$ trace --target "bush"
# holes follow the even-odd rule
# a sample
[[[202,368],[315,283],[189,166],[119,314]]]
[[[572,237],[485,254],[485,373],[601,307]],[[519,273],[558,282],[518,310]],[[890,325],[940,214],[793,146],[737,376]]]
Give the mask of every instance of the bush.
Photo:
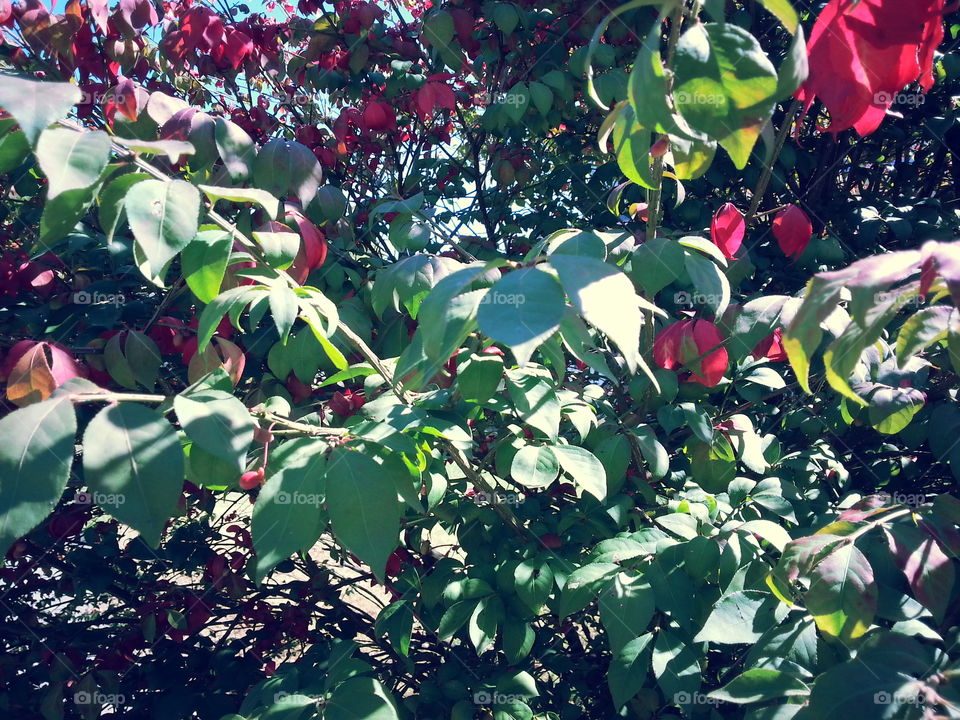
[[[0,679],[0,704],[11,717],[244,719],[688,717],[757,720],[958,717],[956,573],[960,526],[957,374],[960,370],[960,246],[955,244],[957,67],[943,2],[894,0],[826,3],[641,1],[608,7],[575,2],[321,3],[210,6],[185,3],[69,3],[62,15],[34,0],[1,6],[0,171],[3,175],[0,343],[6,395],[0,425]]]

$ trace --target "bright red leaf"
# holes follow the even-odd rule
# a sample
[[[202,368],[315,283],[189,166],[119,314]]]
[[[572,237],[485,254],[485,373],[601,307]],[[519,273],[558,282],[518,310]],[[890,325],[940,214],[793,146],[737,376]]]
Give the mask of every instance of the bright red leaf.
[[[808,43],[809,75],[795,95],[804,103],[805,113],[818,97],[830,112],[830,125],[826,129],[835,134],[852,127],[862,136],[872,133],[879,126],[897,94],[907,85],[917,80],[926,91],[933,85],[932,63],[934,51],[943,38],[943,0],[830,0],[816,21]]]
[[[812,224],[805,212],[795,205],[789,204],[776,215],[772,224],[772,231],[782,252],[795,261],[799,258],[807,247],[812,237]]]
[[[684,370],[690,372],[689,381],[697,382],[709,387],[715,387],[723,377],[728,365],[728,354],[723,345],[723,337],[715,324],[705,319],[686,318],[667,327],[656,336],[654,343],[654,361],[659,367],[670,370]]]
[[[715,214],[711,223],[711,238],[713,242],[721,251],[726,258],[730,259],[734,258],[742,243],[745,233],[745,222],[742,213],[731,203],[725,203]]]

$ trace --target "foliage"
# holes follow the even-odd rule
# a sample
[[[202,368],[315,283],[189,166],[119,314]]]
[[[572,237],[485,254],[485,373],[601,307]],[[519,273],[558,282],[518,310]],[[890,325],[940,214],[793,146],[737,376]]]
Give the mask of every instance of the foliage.
[[[262,7],[71,0],[60,15],[34,0],[0,7],[4,72],[0,77],[0,171],[3,175],[0,335],[5,399],[0,425],[0,647],[0,706],[14,717],[313,718],[743,718],[747,720],[957,717],[959,501],[950,493],[960,473],[956,379],[960,369],[960,245],[955,244],[957,55],[950,53],[958,27],[942,1],[870,0],[810,3],[637,0],[625,4],[460,2],[402,6],[350,1]]]

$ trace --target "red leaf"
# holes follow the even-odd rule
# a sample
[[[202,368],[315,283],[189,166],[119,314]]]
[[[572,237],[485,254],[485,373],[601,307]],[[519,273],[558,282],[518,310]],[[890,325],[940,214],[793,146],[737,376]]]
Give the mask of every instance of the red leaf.
[[[379,132],[383,132],[392,131],[397,129],[397,122],[396,115],[392,107],[386,103],[381,101],[371,101],[365,108],[362,115],[362,124],[368,131]]]
[[[254,44],[251,38],[241,31],[237,30],[232,30],[228,36],[223,54],[225,58],[229,61],[234,70],[238,69],[242,62],[253,52]]]
[[[731,203],[726,203],[716,212],[711,223],[711,238],[713,242],[721,251],[726,258],[732,259],[741,246],[745,233],[745,224],[743,214]]]
[[[7,395],[9,400],[20,407],[48,398],[54,389],[70,379],[83,376],[83,372],[69,352],[54,343],[25,340],[13,345],[5,361],[2,375],[7,378]]]
[[[666,328],[657,335],[654,341],[654,362],[660,367],[670,370],[685,369],[691,373],[686,380],[700,383],[708,387],[715,387],[723,377],[728,366],[728,353],[723,344],[723,337],[715,324],[707,320],[687,318]]]
[[[943,0],[859,0],[830,0],[816,21],[808,43],[809,75],[795,96],[803,102],[805,113],[818,96],[830,112],[831,121],[828,130],[835,134],[852,127],[862,136],[872,133],[880,124],[898,91],[917,80],[925,90],[933,85],[932,63],[934,50],[943,38]]]
[[[795,261],[800,257],[808,245],[812,237],[812,225],[806,213],[795,205],[789,204],[775,216],[772,225],[772,230],[780,248],[784,254]]]
[[[788,359],[782,344],[782,328],[778,328],[772,333],[757,344],[751,353],[754,359],[766,358],[774,362],[784,362]]]
[[[916,598],[931,611],[938,622],[943,620],[952,592],[955,579],[955,571],[951,560],[934,539],[917,528],[909,525],[895,525],[888,530],[888,538],[892,550]]]

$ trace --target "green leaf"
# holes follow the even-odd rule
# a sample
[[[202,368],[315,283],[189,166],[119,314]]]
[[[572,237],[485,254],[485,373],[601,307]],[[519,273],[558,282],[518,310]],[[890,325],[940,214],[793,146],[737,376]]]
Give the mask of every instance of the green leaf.
[[[611,650],[615,655],[635,639],[645,633],[655,613],[655,597],[651,586],[646,579],[621,572],[599,598],[600,620],[606,631]]]
[[[838,546],[816,564],[811,573],[811,584],[804,596],[805,603],[821,632],[839,639],[847,645],[866,633],[872,623],[877,608],[878,592],[871,565],[865,555],[850,541]]]
[[[626,105],[618,105],[619,111],[615,108],[614,112],[619,112],[613,124],[612,138],[614,151],[619,168],[630,181],[648,189],[654,189],[655,182],[652,171],[653,158],[650,154],[653,140],[651,132],[636,120],[633,107]]]
[[[579,568],[571,573],[567,578],[561,594],[557,612],[560,617],[566,617],[587,607],[600,592],[607,583],[621,571],[620,565],[612,563],[590,563]]]
[[[298,142],[274,138],[268,141],[259,151],[253,161],[252,170],[256,186],[278,197],[285,197],[292,193],[297,195],[302,207],[306,207],[316,194],[322,177],[322,171],[315,155],[305,146]]]
[[[690,137],[690,129],[686,127],[682,117],[676,117],[668,102],[667,89],[667,78],[660,53],[660,22],[655,22],[646,36],[638,51],[628,82],[628,98],[636,123],[650,132],[667,133]]]
[[[25,134],[20,130],[9,130],[0,137],[0,173],[6,173],[15,169],[27,159],[30,151],[30,144]]]
[[[376,462],[364,454],[337,447],[330,455],[328,462],[326,491],[329,514],[335,535],[347,548],[369,566],[379,580],[383,581],[387,559],[399,543],[399,521],[400,509],[395,485]]]
[[[663,627],[658,631],[650,663],[662,693],[674,703],[683,705],[684,692],[688,698],[697,692],[700,686],[702,673],[706,660],[700,647],[690,642],[686,636],[669,628]]]
[[[538,267],[530,267],[512,271],[493,284],[480,302],[477,314],[477,320],[480,330],[493,339],[510,347],[520,365],[526,364],[536,349],[559,328],[565,308],[564,290],[554,275]]]
[[[552,440],[556,440],[558,432],[561,413],[560,402],[556,392],[548,380],[538,376],[517,371],[508,371],[506,385],[509,396],[513,402],[521,419],[531,426],[539,430]]]
[[[653,633],[647,633],[633,639],[620,648],[616,650],[610,661],[607,677],[608,684],[614,703],[614,707],[618,710],[624,706],[629,700],[641,690],[645,683],[649,669],[652,647]]]
[[[324,705],[323,714],[324,720],[399,720],[398,712],[390,695],[377,679],[365,677],[352,677],[339,684]]]
[[[605,499],[607,492],[607,479],[604,467],[594,454],[585,448],[568,445],[554,445],[551,449],[558,459],[563,470],[573,478],[576,484],[600,500]]]
[[[929,346],[946,338],[949,332],[951,315],[957,311],[953,308],[942,304],[921,309],[905,321],[901,327],[897,337],[896,354],[898,364],[902,369],[911,356],[915,355]]]
[[[251,527],[253,543],[256,554],[255,580],[259,583],[280,562],[296,552],[309,550],[318,540],[326,525],[325,513],[322,508],[325,495],[325,467],[328,445],[325,441],[309,438],[297,438],[281,445],[272,453],[266,482],[262,488],[253,509]]]
[[[730,297],[730,286],[726,276],[714,262],[696,254],[687,253],[685,259],[685,266],[693,284],[696,299],[702,298],[715,317],[719,317],[728,308]]]
[[[526,560],[517,565],[514,574],[514,586],[518,596],[534,613],[538,613],[548,598],[553,589],[555,577],[553,571],[547,563],[530,560]]]
[[[157,273],[196,236],[200,212],[200,194],[194,186],[183,180],[162,181],[151,179],[134,184],[128,191],[124,203],[128,221],[138,247],[149,264],[152,272]]]
[[[558,255],[551,255],[550,263],[557,271],[562,285],[574,306],[586,321],[608,336],[619,348],[631,372],[635,372],[641,360],[639,354],[639,335],[643,320],[638,304],[639,300],[628,277],[616,268],[593,258]],[[616,308],[617,312],[611,312],[611,308]]]
[[[514,457],[511,466],[511,474],[515,481],[527,488],[542,488],[547,486],[559,476],[559,464],[557,458],[549,446],[527,446],[520,449]]]
[[[155,410],[135,403],[120,403],[103,409],[91,420],[84,434],[83,466],[86,483],[92,492],[94,502],[113,517],[136,530],[149,545],[157,548],[167,521],[175,514],[182,490],[184,478],[184,456],[176,433],[170,424]]]
[[[295,260],[301,243],[299,235],[293,232],[253,231],[252,236],[260,245],[267,261],[271,267],[281,270],[289,268]]]
[[[733,592],[723,597],[717,602],[703,627],[693,640],[697,642],[710,642],[718,644],[751,644],[757,642],[764,632],[778,623],[786,613],[787,609],[770,593],[752,590]]]
[[[747,31],[732,23],[695,24],[682,35],[676,49],[674,98],[679,111],[694,129],[716,140],[727,150],[738,169],[744,169],[761,129],[772,114],[777,90],[777,72],[756,39]]]
[[[538,113],[544,117],[548,114],[553,104],[554,98],[553,91],[547,86],[542,83],[533,81],[528,84],[529,88],[531,100]]]
[[[893,435],[900,432],[909,425],[914,416],[924,407],[926,400],[925,394],[915,388],[881,387],[871,395],[868,414],[871,425],[879,432],[886,435]]]
[[[804,31],[802,25],[798,24],[786,56],[778,72],[776,97],[788,97],[794,93],[807,78],[809,74],[809,60]]]
[[[639,425],[630,430],[644,459],[645,460],[654,479],[659,479],[665,476],[669,470],[669,456],[666,450],[657,438],[653,429],[646,425]]]
[[[229,233],[219,230],[201,230],[181,253],[181,263],[184,279],[196,297],[203,303],[211,303],[219,294],[233,244]]]
[[[717,246],[713,243],[705,238],[694,236],[684,236],[677,241],[679,245],[698,251],[698,252],[711,258],[721,267],[726,268],[728,264],[727,260]],[[684,256],[690,256],[686,252]]]
[[[247,179],[252,173],[252,162],[257,152],[253,141],[243,129],[235,123],[222,117],[217,117],[215,121],[215,140],[217,149],[231,178],[235,182],[241,182]]]
[[[12,544],[39,524],[54,508],[66,488],[73,460],[76,429],[76,418],[72,403],[65,397],[53,397],[14,411],[0,419],[0,554],[5,555]]]
[[[469,402],[484,403],[494,396],[503,377],[503,360],[497,355],[474,354],[463,363],[458,365],[457,374],[457,388],[463,398]]]
[[[171,163],[177,162],[181,155],[193,155],[197,150],[191,142],[176,140],[158,140],[154,141],[113,137],[112,141],[117,144],[143,155],[152,155],[165,154]]]
[[[265,211],[270,220],[276,220],[280,209],[280,202],[278,198],[266,191],[253,188],[234,188],[206,185],[197,186],[210,200],[213,205],[220,199],[238,203],[255,203],[261,206]]]
[[[530,624],[512,616],[508,615],[504,620],[502,631],[502,647],[508,663],[515,665],[528,656],[533,646],[536,635]]]
[[[198,324],[197,336],[198,342],[198,352],[203,352],[216,331],[217,327],[224,316],[229,314],[232,320],[235,314],[238,316],[242,309],[256,297],[260,295],[260,291],[253,289],[248,286],[238,286],[222,293],[208,303],[201,313]]]
[[[520,23],[520,15],[517,6],[512,3],[502,2],[497,2],[492,5],[491,14],[494,23],[501,31],[506,36],[511,35]]]
[[[785,29],[792,34],[796,33],[800,28],[798,15],[796,11],[789,0],[760,0],[761,4],[782,23]]]
[[[181,393],[174,398],[174,410],[186,434],[195,444],[211,454],[233,464],[239,471],[244,466],[246,454],[254,435],[254,424],[246,408],[240,400],[227,392],[215,390],[202,390],[197,392]]]
[[[709,697],[726,702],[738,704],[747,704],[763,702],[784,697],[801,697],[809,694],[809,687],[799,678],[779,670],[763,668],[753,668],[736,677],[720,689],[710,693]]]
[[[677,240],[661,237],[656,237],[640,245],[634,252],[631,259],[629,273],[631,277],[650,298],[680,277],[684,266],[685,254]]]
[[[425,16],[423,20],[423,35],[427,42],[432,46],[439,49],[446,48],[453,38],[455,30],[452,16],[445,10],[440,9],[432,11]]]
[[[48,201],[67,191],[87,189],[97,183],[106,166],[109,159],[111,145],[109,136],[104,131],[75,131],[64,128],[51,128],[41,133],[36,150],[38,164],[48,179]]]
[[[270,290],[269,297],[269,304],[281,341],[285,344],[291,329],[298,315],[299,307],[297,294],[287,285],[277,285]]]
[[[73,106],[81,101],[82,93],[78,87],[70,83],[60,83],[33,80],[7,74],[0,74],[0,106],[15,118],[32,146],[36,146],[41,132],[51,124],[67,117]]]
[[[109,242],[112,242],[115,232],[126,215],[125,210],[125,200],[127,193],[131,187],[140,182],[151,178],[150,174],[133,172],[119,176],[108,183],[99,196],[98,202],[99,206],[98,219],[101,227]]]
[[[122,334],[116,334],[109,339],[104,347],[103,357],[105,366],[112,379],[125,388],[132,390],[137,388],[137,381],[132,368],[123,351],[121,346]]]
[[[499,626],[504,617],[504,611],[503,604],[499,596],[494,595],[481,599],[478,603],[467,624],[468,636],[475,648],[478,656],[494,645]]]
[[[124,353],[136,380],[140,385],[149,390],[154,389],[162,360],[158,346],[150,337],[137,331],[128,331],[125,336]]]

